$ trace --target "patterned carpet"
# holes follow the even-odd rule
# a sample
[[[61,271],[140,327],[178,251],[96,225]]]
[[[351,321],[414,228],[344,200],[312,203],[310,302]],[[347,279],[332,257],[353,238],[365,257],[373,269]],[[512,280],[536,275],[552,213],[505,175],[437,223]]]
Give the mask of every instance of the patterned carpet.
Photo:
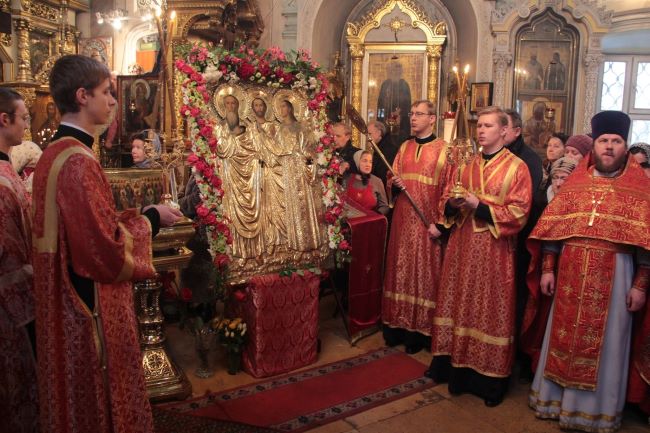
[[[190,414],[201,419],[228,420],[269,427],[282,431],[296,433],[329,423],[426,389],[434,385],[431,380],[422,376],[425,366],[397,349],[385,348],[352,358],[278,377],[182,402],[159,405],[158,408],[179,414]],[[268,431],[263,430],[240,430],[242,431]]]
[[[272,429],[233,422],[223,421],[206,418],[187,415],[158,408],[154,406],[153,409],[155,432],[158,433],[273,433],[278,431]]]

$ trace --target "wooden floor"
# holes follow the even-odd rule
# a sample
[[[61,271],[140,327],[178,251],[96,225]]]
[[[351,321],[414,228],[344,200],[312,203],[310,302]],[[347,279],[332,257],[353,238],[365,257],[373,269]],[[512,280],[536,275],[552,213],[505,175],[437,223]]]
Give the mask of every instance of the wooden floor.
[[[487,408],[481,399],[470,395],[450,396],[445,385],[440,385],[433,388],[317,428],[309,431],[320,433],[428,433],[434,432],[459,433],[477,432],[484,433],[548,433],[561,431],[556,422],[537,420],[527,405],[527,397],[529,386],[513,380],[510,391],[502,404],[494,408]],[[176,325],[169,325],[166,329],[171,356],[185,371],[192,385],[194,396],[199,396],[211,391],[219,391],[251,383],[258,380],[242,372],[234,376],[227,374],[225,357],[222,348],[215,348],[212,355],[212,362],[215,367],[215,375],[207,379],[199,379],[192,374],[197,365],[193,339],[186,331],[180,331]],[[352,346],[347,342],[344,328],[339,317],[332,318],[334,306],[331,297],[321,299],[320,322],[321,351],[316,365],[324,364],[358,355],[383,346],[383,340],[380,333],[369,336]],[[650,433],[648,420],[633,412],[626,412],[621,433]],[[431,353],[424,351],[413,356],[428,366],[431,359]]]

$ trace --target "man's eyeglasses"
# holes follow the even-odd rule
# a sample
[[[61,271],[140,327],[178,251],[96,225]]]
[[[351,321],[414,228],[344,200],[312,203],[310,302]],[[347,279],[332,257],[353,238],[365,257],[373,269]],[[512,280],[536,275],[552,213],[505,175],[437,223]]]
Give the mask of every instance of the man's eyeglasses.
[[[430,115],[429,113],[419,112],[409,112],[408,115],[409,118],[414,117],[418,117]]]

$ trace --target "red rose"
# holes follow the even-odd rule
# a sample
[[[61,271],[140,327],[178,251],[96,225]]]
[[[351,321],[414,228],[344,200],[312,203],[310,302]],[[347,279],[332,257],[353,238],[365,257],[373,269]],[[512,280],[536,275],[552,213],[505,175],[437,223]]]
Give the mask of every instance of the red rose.
[[[207,217],[210,213],[209,209],[202,205],[198,205],[196,208],[196,212],[199,217],[203,218]]]
[[[180,293],[180,297],[182,301],[188,302],[192,300],[192,290],[187,287],[185,287],[181,289]]]
[[[325,219],[327,223],[331,224],[335,223],[337,219],[336,215],[329,211],[325,213]]]
[[[238,67],[237,72],[238,76],[243,80],[248,80],[255,72],[255,67],[249,63],[245,62]]]
[[[230,258],[225,254],[220,254],[216,256],[214,260],[214,264],[219,268],[223,268],[227,266],[230,262]]]
[[[350,249],[350,245],[348,241],[344,239],[339,244],[339,249],[344,250],[348,250]]]
[[[233,297],[239,302],[243,302],[246,300],[247,296],[247,294],[242,290],[235,290],[233,293]]]

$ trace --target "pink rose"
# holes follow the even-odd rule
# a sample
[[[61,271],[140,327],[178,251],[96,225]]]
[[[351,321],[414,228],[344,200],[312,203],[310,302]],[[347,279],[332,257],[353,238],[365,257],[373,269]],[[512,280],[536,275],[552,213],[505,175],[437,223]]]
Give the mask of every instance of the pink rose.
[[[187,163],[191,165],[195,165],[199,160],[198,156],[195,154],[190,154],[187,159]]]

